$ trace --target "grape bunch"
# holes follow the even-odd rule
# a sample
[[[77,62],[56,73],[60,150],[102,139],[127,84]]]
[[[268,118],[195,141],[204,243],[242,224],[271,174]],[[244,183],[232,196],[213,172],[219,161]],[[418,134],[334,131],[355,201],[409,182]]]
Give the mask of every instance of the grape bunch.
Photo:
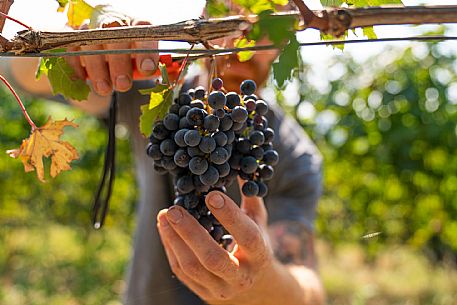
[[[223,81],[216,77],[212,82],[213,90],[208,93],[200,86],[179,95],[174,101],[163,120],[155,122],[147,149],[147,153],[154,161],[154,169],[161,174],[170,173],[173,177],[176,198],[173,203],[187,209],[213,237],[217,242],[223,242],[224,229],[206,207],[205,198],[210,191],[217,190],[226,193],[226,188],[234,182],[238,176],[245,181],[242,187],[242,193],[246,196],[266,196],[268,188],[265,182],[271,179],[274,173],[273,166],[277,164],[279,158],[278,154],[273,148],[274,131],[268,127],[268,121],[265,116],[268,110],[268,104],[255,95],[256,85],[252,80],[244,80],[240,86],[241,95],[234,92],[223,93]]]

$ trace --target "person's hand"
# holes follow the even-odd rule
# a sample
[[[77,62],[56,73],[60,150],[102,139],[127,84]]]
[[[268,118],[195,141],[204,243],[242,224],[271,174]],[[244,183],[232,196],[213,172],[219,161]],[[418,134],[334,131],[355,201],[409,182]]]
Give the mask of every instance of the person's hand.
[[[228,252],[218,245],[197,220],[184,209],[177,205],[159,212],[157,226],[166,252],[171,269],[180,280],[204,300],[212,304],[240,303],[250,304],[264,294],[266,282],[274,280],[274,270],[275,260],[267,236],[267,214],[262,198],[244,198],[240,209],[227,195],[214,191],[207,195],[206,203],[211,212],[235,239],[237,244],[232,252]]]
[[[151,76],[158,67],[159,56],[156,52],[155,54],[141,54],[101,55],[83,56],[77,57],[75,56],[66,58],[67,62],[73,67],[76,77],[85,80],[91,80],[93,88],[99,95],[106,96],[111,94],[113,89],[117,91],[123,92],[127,91],[131,88],[133,79],[133,72],[135,68],[141,76],[146,77]],[[157,49],[158,45],[158,41],[139,41],[137,42],[114,43],[110,44],[82,46],[79,48],[69,48],[69,50],[98,50],[105,49],[109,50],[116,49],[134,49],[138,48],[145,49]],[[140,25],[149,25],[149,22],[137,21],[131,24],[135,26]],[[119,23],[104,24],[103,27],[112,27],[121,26]]]

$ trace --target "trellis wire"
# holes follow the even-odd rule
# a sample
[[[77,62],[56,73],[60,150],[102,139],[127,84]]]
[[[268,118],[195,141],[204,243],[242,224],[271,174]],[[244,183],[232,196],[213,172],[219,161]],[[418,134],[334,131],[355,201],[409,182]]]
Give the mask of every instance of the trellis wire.
[[[188,54],[196,54],[188,59],[196,59],[204,57],[209,57],[215,55],[226,55],[246,51],[262,51],[280,49],[280,47],[273,45],[263,45],[261,46],[257,46],[241,48],[207,49],[192,50],[186,49],[127,49],[105,50],[75,51],[51,52],[27,53],[19,54],[12,52],[6,52],[0,53],[0,57],[51,57],[74,56],[107,55],[126,54],[163,53]],[[418,41],[434,41],[457,40],[457,36],[413,36],[409,37],[390,37],[373,39],[357,40],[333,40],[313,42],[306,42],[298,44],[300,47],[304,47],[326,45],[331,45],[350,44],[376,42]]]

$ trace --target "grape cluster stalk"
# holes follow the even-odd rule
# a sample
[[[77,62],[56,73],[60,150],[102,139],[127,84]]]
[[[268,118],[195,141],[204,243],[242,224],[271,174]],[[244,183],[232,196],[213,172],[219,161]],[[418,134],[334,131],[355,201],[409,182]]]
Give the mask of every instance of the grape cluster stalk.
[[[212,236],[218,243],[225,243],[225,230],[208,209],[205,203],[205,197],[210,191],[217,190],[223,192],[239,177],[244,180],[241,190],[244,195],[250,197],[256,196],[261,197],[267,196],[268,188],[265,182],[271,179],[274,173],[273,167],[279,160],[278,153],[273,149],[274,131],[268,127],[268,121],[265,116],[268,111],[268,104],[255,95],[256,85],[252,80],[244,80],[240,86],[240,93],[223,91],[223,82],[219,77],[212,80],[212,92],[206,92],[205,88],[200,86],[181,94],[176,98],[163,119],[154,123],[152,133],[149,138],[150,142],[146,149],[148,156],[152,158],[154,169],[161,174],[170,173],[173,177],[175,196],[174,205],[178,205],[186,209]]]

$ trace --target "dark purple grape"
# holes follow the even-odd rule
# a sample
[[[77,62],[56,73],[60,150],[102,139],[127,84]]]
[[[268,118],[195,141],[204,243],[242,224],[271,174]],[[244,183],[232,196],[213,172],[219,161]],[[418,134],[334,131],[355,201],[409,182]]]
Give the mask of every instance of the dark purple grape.
[[[206,216],[203,216],[198,220],[201,225],[209,232],[211,232],[213,230],[213,226],[212,222],[210,218]]]
[[[269,128],[266,128],[264,131],[264,135],[265,141],[263,142],[268,143],[269,143],[273,142],[275,134],[273,129]]]
[[[232,169],[239,170],[240,168],[240,163],[243,156],[243,155],[236,151],[232,153],[232,155],[229,160],[229,164]]]
[[[192,108],[187,112],[186,117],[188,121],[191,125],[199,126],[203,125],[203,121],[205,116],[205,112],[203,109],[197,108]]]
[[[240,90],[241,94],[245,95],[249,95],[254,94],[254,93],[256,90],[256,83],[252,80],[245,80],[241,83],[240,88]]]
[[[172,204],[177,205],[182,207],[186,207],[184,205],[184,197],[182,196],[178,196],[174,199],[174,203]]]
[[[169,113],[164,117],[163,122],[164,126],[169,130],[172,131],[177,130],[179,125],[179,121],[180,119],[178,115],[173,113]]]
[[[149,157],[150,157],[154,160],[159,160],[161,159],[163,155],[160,150],[160,145],[156,144],[150,144],[152,145],[148,145],[147,149],[147,153]]]
[[[204,118],[204,127],[206,131],[212,132],[216,131],[219,127],[220,121],[218,117],[214,115],[209,115]]]
[[[173,139],[165,139],[160,145],[160,150],[164,156],[173,156],[175,153],[177,149],[177,146]]]
[[[209,186],[204,185],[201,181],[199,177],[199,176],[194,175],[193,178],[194,185],[197,192],[204,193],[209,191]]]
[[[204,109],[205,107],[205,105],[203,101],[199,100],[195,100],[191,102],[190,105],[191,108],[195,108]]]
[[[248,113],[246,109],[240,106],[237,106],[232,110],[231,117],[234,122],[244,123],[248,117]]]
[[[163,124],[164,123],[160,122],[154,125],[152,132],[152,136],[157,139],[159,140],[163,140],[167,138],[169,134],[169,132]]]
[[[232,109],[236,107],[236,106],[240,106],[241,102],[240,96],[236,93],[234,92],[230,92],[226,94],[226,106],[230,109]]]
[[[228,141],[228,138],[225,132],[219,131],[213,135],[213,137],[215,140],[217,145],[220,146],[224,146],[226,145]]]
[[[214,165],[218,171],[221,178],[223,178],[229,175],[231,168],[228,162],[225,162],[219,165]]]
[[[247,157],[243,157],[240,162],[240,167],[243,172],[247,174],[251,174],[255,172],[257,169],[258,165],[257,161],[254,157],[250,156],[245,156]]]
[[[192,88],[188,90],[187,93],[188,94],[193,98],[195,97],[195,89]]]
[[[236,148],[239,152],[243,154],[247,154],[249,153],[251,148],[251,144],[249,140],[242,138],[244,139],[240,139],[238,143],[236,143]]]
[[[186,147],[187,145],[184,140],[185,133],[189,130],[187,129],[181,129],[177,131],[174,137],[174,140],[176,144],[180,147]]]
[[[264,151],[262,147],[258,146],[251,149],[250,154],[257,160],[261,160],[263,159]]]
[[[203,100],[205,97],[206,91],[204,87],[203,86],[199,86],[195,88],[194,94],[194,98],[196,99]]]
[[[154,164],[154,170],[160,174],[160,175],[164,175],[168,173],[168,171],[164,168],[161,166],[157,164]]]
[[[255,100],[253,101],[257,101],[258,99],[258,97],[254,94],[250,94],[252,95],[245,95],[243,96],[243,100],[247,100],[246,101],[250,99]]]
[[[201,156],[199,157],[205,156],[205,153],[204,153],[200,150],[198,146],[194,146],[196,147],[187,147],[187,153],[188,153],[190,157]]]
[[[245,102],[246,110],[249,112],[254,112],[252,111],[256,110],[256,102],[254,100],[250,99]]]
[[[186,117],[182,117],[180,120],[179,125],[179,129],[186,129],[194,127],[189,123],[189,122]]]
[[[181,105],[176,104],[172,104],[169,109],[169,111],[170,113],[179,114],[180,106]]]
[[[223,235],[220,241],[224,249],[229,250],[229,247],[233,244],[234,240],[232,236],[227,234],[228,235]]]
[[[161,165],[168,171],[170,171],[174,170],[177,166],[174,161],[174,158],[170,157],[163,157],[161,161]]]
[[[219,178],[219,174],[216,168],[212,166],[209,166],[206,172],[200,176],[200,179],[203,184],[209,186],[213,185],[217,182]]]
[[[216,78],[212,80],[212,87],[216,90],[221,90],[223,86],[223,82],[221,78]]]
[[[208,104],[211,108],[216,109],[223,109],[226,103],[226,97],[224,93],[220,91],[212,91],[208,96]]]
[[[266,184],[265,183],[261,181],[257,181],[258,188],[259,190],[257,196],[260,197],[264,197],[266,196],[268,192],[268,188]]]
[[[222,147],[217,147],[210,155],[210,161],[215,164],[219,164],[218,165],[225,163],[228,160],[230,156],[226,149],[225,149]]]
[[[187,210],[188,209],[192,209],[197,207],[199,203],[199,197],[194,193],[189,193],[191,194],[186,194],[184,197],[184,204]]]
[[[263,162],[269,165],[271,165],[273,166],[277,164],[279,160],[279,156],[277,152],[274,150],[270,150],[266,151],[263,158]]]
[[[266,102],[262,100],[257,100],[256,105],[256,110],[255,108],[256,114],[262,115],[262,116],[267,114],[268,110],[268,106]],[[267,126],[266,124],[265,126]]]
[[[184,168],[188,166],[189,163],[191,158],[190,157],[186,151],[185,149],[178,149],[174,156],[174,162],[175,162],[177,166]]]
[[[189,146],[194,147],[199,145],[202,138],[198,130],[190,130],[186,132],[184,138],[185,143]]]
[[[211,236],[217,241],[215,242],[220,242],[224,234],[224,230],[223,230],[222,226],[218,225],[214,225],[213,230],[211,232]]]
[[[222,109],[213,109],[213,114],[215,115],[219,118],[223,118],[225,115],[225,111]]]
[[[201,175],[206,172],[206,171],[208,168],[208,162],[204,159],[200,157],[194,157],[190,160],[189,165],[189,169],[193,174],[197,175]]]
[[[189,214],[197,220],[200,218],[200,214],[195,209],[191,209],[187,211],[189,212]]]
[[[231,116],[226,114],[221,120],[220,123],[219,129],[222,131],[227,131],[231,129],[233,125],[233,121],[231,117]]]
[[[259,171],[259,177],[264,180],[266,181],[271,180],[274,174],[274,170],[272,166],[263,164],[265,165],[261,165]]]
[[[190,94],[186,93],[181,93],[178,99],[178,104],[182,106],[187,105],[189,105],[192,101],[192,96]]]
[[[199,146],[200,150],[205,153],[210,153],[214,151],[216,147],[216,144],[215,139],[209,136],[203,136],[201,140]]]
[[[235,134],[233,130],[229,130],[225,132],[225,133],[227,137],[227,144],[232,144],[234,142],[235,138]]]
[[[184,176],[177,179],[176,186],[178,190],[181,194],[185,194],[190,192],[194,190],[195,188],[193,182],[193,180],[191,176]]]
[[[254,145],[260,145],[264,144],[265,138],[263,132],[256,130],[255,130],[251,132],[249,136],[249,141]]]
[[[185,117],[187,113],[191,108],[190,106],[186,105],[182,106],[181,107],[179,110],[179,113],[178,113],[180,117]]]
[[[259,189],[257,183],[251,180],[249,180],[244,183],[242,187],[242,192],[245,196],[249,197],[253,197],[258,195]]]

